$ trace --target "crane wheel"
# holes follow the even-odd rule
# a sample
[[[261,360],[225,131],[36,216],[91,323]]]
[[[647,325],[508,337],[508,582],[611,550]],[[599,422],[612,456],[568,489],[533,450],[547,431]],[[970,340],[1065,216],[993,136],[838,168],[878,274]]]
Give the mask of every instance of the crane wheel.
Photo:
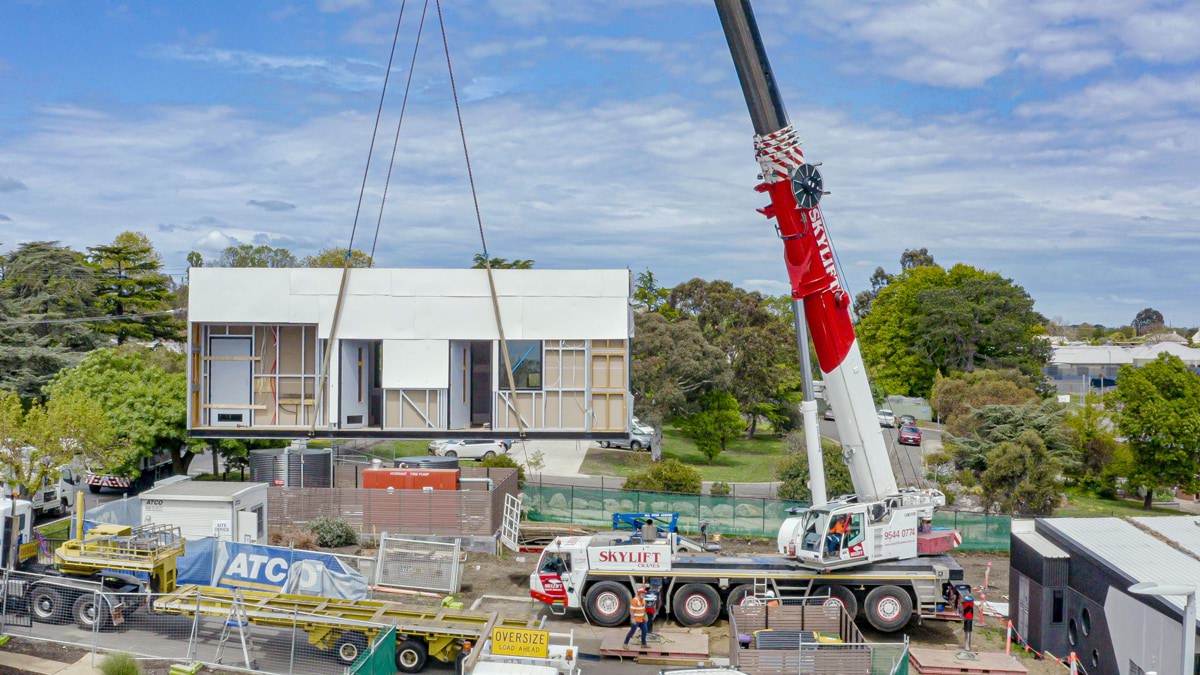
[[[727,611],[731,611],[733,607],[740,606],[757,606],[763,604],[763,601],[754,595],[754,588],[752,584],[743,584],[734,587],[727,596],[725,602]]]
[[[33,618],[37,621],[47,623],[62,624],[67,613],[61,593],[53,587],[45,585],[38,585],[31,590],[29,600],[30,611]]]
[[[368,641],[365,635],[359,632],[345,632],[339,639],[335,646],[335,653],[339,662],[348,665],[354,664],[358,659],[367,649]]]
[[[894,632],[904,627],[910,621],[913,609],[912,600],[907,591],[894,585],[884,585],[876,588],[869,592],[865,601],[865,612],[868,622],[875,628],[883,632]]]
[[[98,485],[89,485],[88,487],[90,492],[93,494],[99,494],[102,488]]]
[[[695,583],[685,585],[674,593],[672,604],[672,611],[676,620],[683,626],[687,627],[696,626],[708,626],[714,623],[720,615],[721,607],[720,597],[717,591],[709,585]]]
[[[399,672],[408,673],[416,673],[424,670],[428,657],[428,648],[424,641],[417,638],[407,638],[396,647],[395,666]]]
[[[619,583],[611,581],[603,581],[594,585],[588,590],[584,604],[588,620],[597,625],[604,627],[610,627],[622,625],[628,618],[631,595],[629,588]]]
[[[828,590],[829,596],[822,604],[825,606],[837,606],[843,608],[852,621],[857,616],[859,611],[859,603],[854,593],[845,587],[840,585],[830,585],[817,588],[814,593],[821,595]]]

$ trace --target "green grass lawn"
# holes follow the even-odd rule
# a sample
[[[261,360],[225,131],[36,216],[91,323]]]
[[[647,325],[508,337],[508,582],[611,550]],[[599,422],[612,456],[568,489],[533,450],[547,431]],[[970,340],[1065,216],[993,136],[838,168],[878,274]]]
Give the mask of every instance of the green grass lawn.
[[[769,482],[775,480],[774,473],[776,463],[783,452],[783,440],[773,434],[758,434],[752,439],[741,438],[729,442],[726,449],[709,464],[694,442],[676,428],[668,427],[663,430],[664,458],[674,458],[699,470],[704,480],[732,482]],[[623,477],[647,467],[651,464],[648,452],[636,452],[624,450],[591,448],[580,470],[584,474]]]
[[[1068,507],[1056,509],[1053,515],[1059,517],[1109,517],[1181,515],[1182,511],[1175,509],[1156,507],[1148,511],[1142,508],[1140,501],[1124,500],[1112,500],[1074,493],[1068,493]]]

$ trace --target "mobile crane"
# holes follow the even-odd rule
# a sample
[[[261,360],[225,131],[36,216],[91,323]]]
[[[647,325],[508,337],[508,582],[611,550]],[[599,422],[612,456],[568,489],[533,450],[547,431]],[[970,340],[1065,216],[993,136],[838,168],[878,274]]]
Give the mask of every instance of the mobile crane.
[[[934,509],[945,504],[945,497],[938,489],[899,488],[877,419],[872,395],[850,316],[851,298],[839,280],[836,261],[819,205],[825,186],[816,165],[806,162],[779,95],[749,0],[714,0],[755,129],[756,158],[762,171],[756,191],[768,194],[772,203],[758,211],[776,222],[791,287],[805,398],[803,406],[814,506],[783,522],[777,535],[778,555],[753,557],[698,555],[681,552],[675,539],[633,541],[618,534],[559,538],[545,549],[530,580],[530,595],[558,612],[580,607],[593,622],[608,626],[623,623],[634,586],[645,582],[659,589],[663,612],[685,625],[710,625],[721,615],[721,607],[739,604],[754,596],[792,594],[825,595],[855,617],[860,607],[870,623],[881,631],[899,630],[913,618],[951,618],[946,610],[963,570],[946,552],[962,542],[959,532],[932,530]],[[836,422],[855,493],[829,501],[826,495],[808,348],[809,327],[830,404],[838,410]]]
[[[819,204],[826,191],[817,165],[806,163],[795,128],[791,126],[769,64],[749,0],[716,0],[716,5],[756,134],[754,144],[762,181],[755,189],[770,196],[771,203],[758,211],[774,221],[783,244],[805,385],[804,418],[814,506],[801,516],[787,521],[779,533],[784,553],[815,569],[826,570],[894,559],[908,559],[923,553],[944,553],[962,541],[955,532],[934,532],[930,526],[935,508],[946,503],[940,490],[898,487],[877,418],[872,394],[850,316],[851,297],[840,282],[834,253]],[[829,403],[840,412],[835,420],[855,494],[827,501],[808,357],[808,332],[810,328]]]

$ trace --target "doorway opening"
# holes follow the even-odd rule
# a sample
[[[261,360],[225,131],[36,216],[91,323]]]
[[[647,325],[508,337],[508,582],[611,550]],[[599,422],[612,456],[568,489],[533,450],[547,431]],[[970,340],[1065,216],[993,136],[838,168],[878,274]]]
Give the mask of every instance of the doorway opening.
[[[493,392],[493,341],[451,341],[449,429],[489,428],[492,424]]]

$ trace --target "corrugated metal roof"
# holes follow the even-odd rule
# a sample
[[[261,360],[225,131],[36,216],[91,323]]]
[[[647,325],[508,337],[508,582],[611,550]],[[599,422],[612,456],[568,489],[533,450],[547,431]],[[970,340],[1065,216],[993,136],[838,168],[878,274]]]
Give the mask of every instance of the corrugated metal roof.
[[[1200,557],[1200,516],[1184,516],[1138,517],[1132,518],[1138,523],[1154,531],[1175,542],[1185,549]]]
[[[185,481],[151,489],[142,493],[140,497],[157,499],[172,498],[190,498],[202,500],[225,501],[248,492],[266,487],[266,483],[231,482],[211,481]]]
[[[1057,559],[1069,559],[1069,554],[1041,535],[1035,532],[1018,532],[1014,531],[1012,535],[1021,540],[1032,548],[1033,550],[1044,558]]]
[[[1038,528],[1056,532],[1132,579],[1131,584],[1148,581],[1174,585],[1184,580],[1200,580],[1200,561],[1174,548],[1134,525],[1117,518],[1052,518],[1038,521]],[[1162,599],[1180,608],[1184,608],[1185,598],[1166,596]]]
[[[1168,353],[1179,357],[1187,364],[1193,366],[1200,362],[1200,349],[1190,347],[1172,342],[1159,343],[1130,346],[1061,345],[1052,347],[1051,365],[1117,365],[1139,363],[1155,360],[1160,353]]]

